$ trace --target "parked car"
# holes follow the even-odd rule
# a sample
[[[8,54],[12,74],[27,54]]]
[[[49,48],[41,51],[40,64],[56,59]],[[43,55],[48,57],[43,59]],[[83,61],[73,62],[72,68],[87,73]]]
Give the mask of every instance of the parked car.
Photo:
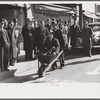
[[[89,25],[93,30],[92,42],[92,46],[95,47],[96,47],[100,46],[100,23],[90,23]]]

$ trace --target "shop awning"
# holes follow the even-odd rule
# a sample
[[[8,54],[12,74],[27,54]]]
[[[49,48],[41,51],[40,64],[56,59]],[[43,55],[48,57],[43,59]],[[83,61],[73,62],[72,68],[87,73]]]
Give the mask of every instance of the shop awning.
[[[46,5],[41,5],[42,7],[46,7],[44,8],[50,10],[54,11],[63,12],[72,14],[76,14],[77,10],[75,9],[73,9],[69,7],[65,7],[54,5],[48,5],[44,4]]]
[[[83,12],[83,14],[87,17],[95,19],[100,19],[98,16],[93,13],[91,13]]]

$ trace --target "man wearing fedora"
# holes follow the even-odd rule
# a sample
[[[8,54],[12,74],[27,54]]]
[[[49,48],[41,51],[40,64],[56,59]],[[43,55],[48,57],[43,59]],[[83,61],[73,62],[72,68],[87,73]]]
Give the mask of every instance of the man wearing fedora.
[[[1,71],[5,70],[8,71],[9,61],[10,47],[10,42],[7,32],[4,28],[5,23],[4,20],[5,19],[0,19],[0,67]]]

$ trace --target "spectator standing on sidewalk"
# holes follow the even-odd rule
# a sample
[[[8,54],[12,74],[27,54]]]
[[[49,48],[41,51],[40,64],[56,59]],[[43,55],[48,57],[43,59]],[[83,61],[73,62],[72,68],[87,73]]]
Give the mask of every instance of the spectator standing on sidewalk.
[[[80,28],[79,25],[78,25],[76,20],[75,19],[74,23],[70,28],[70,33],[69,33],[71,37],[71,42],[72,50],[74,50],[74,47],[75,49],[77,39],[80,32]]]
[[[35,32],[36,32],[36,38],[35,36],[36,42],[35,41],[37,48],[37,50],[41,50],[43,47],[43,43],[47,37],[47,36],[49,33],[48,29],[45,27],[45,25],[44,21],[40,21],[39,27],[37,28]]]
[[[34,23],[33,34],[34,34],[33,37],[33,45],[34,55],[34,59],[37,59],[36,55],[37,51],[36,40],[37,42],[36,37],[37,34],[36,33],[38,29],[38,24],[37,20],[34,20],[33,23]]]
[[[65,43],[62,31],[61,30],[60,28],[59,30],[57,23],[56,22],[52,22],[51,26],[52,24],[52,30],[55,38],[58,39],[58,40],[60,44],[60,51],[63,50],[65,50],[65,46],[66,48]],[[60,66],[61,68],[65,66],[64,58],[64,54],[63,52],[60,58]]]
[[[65,41],[66,49],[65,48],[66,52],[68,52],[68,30],[69,32],[68,26],[68,22],[66,21],[64,21],[63,33]]]
[[[14,66],[15,64],[16,59],[17,61],[17,51],[16,42],[16,38],[14,30],[14,25],[13,21],[9,21],[8,24],[7,30],[10,41],[10,45],[11,43],[10,48],[10,65]]]
[[[10,48],[10,42],[7,32],[4,28],[5,23],[4,20],[5,19],[0,19],[0,67],[1,71],[5,71],[3,70],[8,71],[10,70],[8,70],[9,62]]]
[[[88,26],[88,22],[86,20],[84,23],[84,28],[82,30],[82,41],[84,51],[88,54],[86,55],[89,55],[91,58],[92,54],[91,50],[92,44],[92,38],[93,32],[92,28]]]
[[[32,47],[33,34],[33,28],[31,27],[31,23],[32,23],[30,19],[27,19],[27,23],[24,27],[23,25],[22,32],[22,33],[24,40],[24,44],[25,56],[25,60],[31,60],[33,55],[33,51],[31,45]]]
[[[20,43],[21,33],[21,29],[18,25],[18,19],[16,18],[13,19],[14,25],[14,30],[16,42],[17,55],[17,61],[19,62],[18,56],[20,53]]]

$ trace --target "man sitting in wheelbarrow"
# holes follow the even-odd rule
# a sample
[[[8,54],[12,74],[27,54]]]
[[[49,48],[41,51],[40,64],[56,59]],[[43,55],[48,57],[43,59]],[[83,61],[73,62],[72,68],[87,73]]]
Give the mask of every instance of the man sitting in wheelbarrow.
[[[40,69],[39,67],[38,73],[39,77],[45,76],[43,74],[43,73],[47,67],[47,65],[51,63],[57,56],[59,54],[60,48],[60,44],[58,40],[59,39],[54,38],[53,34],[51,31],[48,35],[47,39],[44,41],[43,45],[42,50],[37,53],[37,55],[38,59],[41,64]],[[57,66],[55,61],[54,63],[51,67],[52,71],[53,69],[54,71]]]

